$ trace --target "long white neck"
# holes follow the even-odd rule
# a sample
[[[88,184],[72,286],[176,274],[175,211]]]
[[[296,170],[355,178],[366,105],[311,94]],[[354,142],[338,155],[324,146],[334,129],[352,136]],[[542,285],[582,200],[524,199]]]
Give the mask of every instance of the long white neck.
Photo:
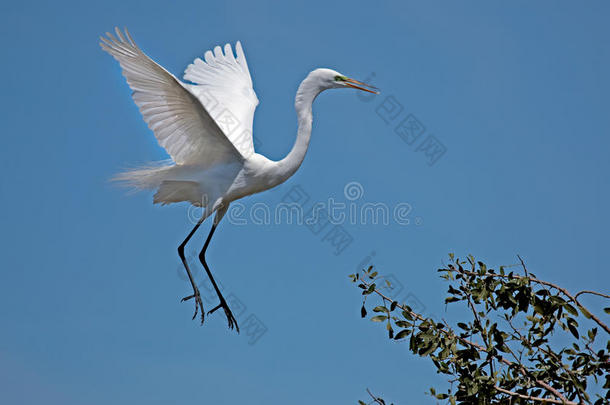
[[[319,81],[310,74],[301,83],[298,89],[295,100],[295,106],[298,122],[298,127],[296,140],[293,147],[286,157],[277,162],[278,178],[278,184],[283,182],[293,175],[301,165],[307,152],[310,140],[312,128],[312,104],[317,95],[324,89],[320,86]]]

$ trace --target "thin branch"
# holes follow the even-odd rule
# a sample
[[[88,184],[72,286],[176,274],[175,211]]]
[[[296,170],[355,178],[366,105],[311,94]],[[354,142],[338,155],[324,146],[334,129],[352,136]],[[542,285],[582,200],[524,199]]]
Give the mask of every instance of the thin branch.
[[[373,401],[381,405],[385,405],[385,402],[379,398],[377,397],[367,388],[366,390],[368,394],[372,397]]]
[[[555,398],[548,398],[536,397],[518,393],[496,386],[493,386],[496,390],[511,396],[515,396],[524,399],[541,402],[548,403],[560,404],[579,405],[579,403],[570,401],[554,399]]]
[[[563,364],[562,359],[556,354],[552,351],[551,347],[547,344],[547,348],[549,348],[545,350],[541,345],[538,349],[549,356],[555,360],[558,366],[566,372],[574,385],[578,387],[578,379],[574,375],[570,369],[570,368]],[[581,402],[581,403],[585,403],[581,393],[578,389],[576,392]]]
[[[475,318],[475,325],[479,331],[482,339],[486,346],[490,345],[487,343],[488,337],[482,333],[484,330],[479,316],[473,303],[471,298],[471,294],[468,292],[466,295],[468,305]],[[492,356],[489,363],[490,371],[490,378],[494,378],[493,358]],[[464,286],[465,282],[464,280],[461,280],[461,285]],[[474,263],[472,263],[473,267],[474,269]]]
[[[520,256],[521,255],[517,255],[517,256],[520,261],[522,267],[527,278],[529,275],[527,269],[523,260]]]
[[[587,290],[583,290],[574,295],[575,300],[579,295],[584,294],[591,294],[599,296],[610,299],[610,295],[605,294],[594,291]]]

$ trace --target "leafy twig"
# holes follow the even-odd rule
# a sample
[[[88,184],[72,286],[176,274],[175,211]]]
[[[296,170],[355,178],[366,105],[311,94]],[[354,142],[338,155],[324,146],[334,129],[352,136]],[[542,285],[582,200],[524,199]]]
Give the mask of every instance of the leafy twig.
[[[549,401],[549,402],[572,405],[578,405],[578,403],[567,400],[563,394],[548,384],[541,380],[536,379],[535,381],[538,386],[546,390],[560,399],[553,399],[557,402]],[[454,333],[443,328],[439,328],[438,331],[450,337],[455,337],[463,343],[474,348],[481,353],[487,353],[486,348],[472,341],[456,335]],[[523,365],[517,365],[509,360],[500,355],[495,356],[497,360],[510,367],[516,368],[525,377],[530,378]],[[409,313],[414,318],[421,321],[425,321],[425,318],[402,305],[398,303],[397,307]],[[393,300],[385,295],[376,288],[375,288],[374,292],[385,300],[392,302]],[[360,280],[364,285],[368,287],[373,284],[364,281],[366,280]]]

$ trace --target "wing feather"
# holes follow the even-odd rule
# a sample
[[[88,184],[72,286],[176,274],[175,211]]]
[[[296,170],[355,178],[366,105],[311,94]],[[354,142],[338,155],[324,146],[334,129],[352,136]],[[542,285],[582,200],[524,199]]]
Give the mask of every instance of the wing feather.
[[[254,149],[252,131],[254,112],[258,104],[258,100],[252,86],[252,81],[241,44],[237,42],[235,46],[236,57],[230,44],[224,45],[224,50],[219,46],[205,52],[203,59],[197,58],[187,68],[184,75],[184,79],[196,84],[194,85],[185,84],[206,108],[227,137],[243,156],[247,157],[254,153]]]
[[[227,137],[196,96],[190,92],[188,88],[174,76],[147,56],[135,43],[126,28],[124,34],[116,27],[116,37],[108,32],[106,37],[101,37],[100,46],[117,60],[130,87],[133,91],[132,96],[149,128],[153,131],[160,145],[163,146],[176,164],[189,164],[212,165],[223,162],[243,161],[243,156]]]

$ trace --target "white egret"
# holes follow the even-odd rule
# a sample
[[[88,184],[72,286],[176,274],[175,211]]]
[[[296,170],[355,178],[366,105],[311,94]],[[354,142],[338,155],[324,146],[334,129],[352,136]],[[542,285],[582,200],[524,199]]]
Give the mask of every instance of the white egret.
[[[200,294],[184,254],[185,246],[206,218],[216,212],[212,225],[199,257],[221,302],[207,313],[223,308],[230,328],[239,331],[238,325],[214,279],[204,256],[215,230],[232,201],[269,189],[282,183],[294,174],[303,161],[309,144],[312,127],[312,104],[317,95],[326,89],[351,88],[377,93],[374,87],[347,77],[333,70],[322,68],[313,70],[301,83],[296,94],[295,106],[298,120],[296,142],[286,157],[278,161],[273,161],[254,151],[252,133],[254,111],[258,103],[245,57],[240,42],[235,45],[236,57],[228,43],[223,50],[218,46],[204,54],[205,61],[198,58],[186,68],[184,79],[193,84],[182,82],[146,55],[135,43],[127,30],[123,33],[116,27],[116,36],[110,33],[101,38],[100,46],[117,60],[131,89],[133,99],[161,146],[165,148],[171,160],[119,174],[116,178],[138,189],[156,190],[152,203],[168,204],[185,201],[203,208],[203,214],[186,238],[177,249],[192,285],[193,293],[182,300],[195,299],[195,318],[200,309],[202,325],[205,314]],[[212,117],[211,111],[220,112]]]

